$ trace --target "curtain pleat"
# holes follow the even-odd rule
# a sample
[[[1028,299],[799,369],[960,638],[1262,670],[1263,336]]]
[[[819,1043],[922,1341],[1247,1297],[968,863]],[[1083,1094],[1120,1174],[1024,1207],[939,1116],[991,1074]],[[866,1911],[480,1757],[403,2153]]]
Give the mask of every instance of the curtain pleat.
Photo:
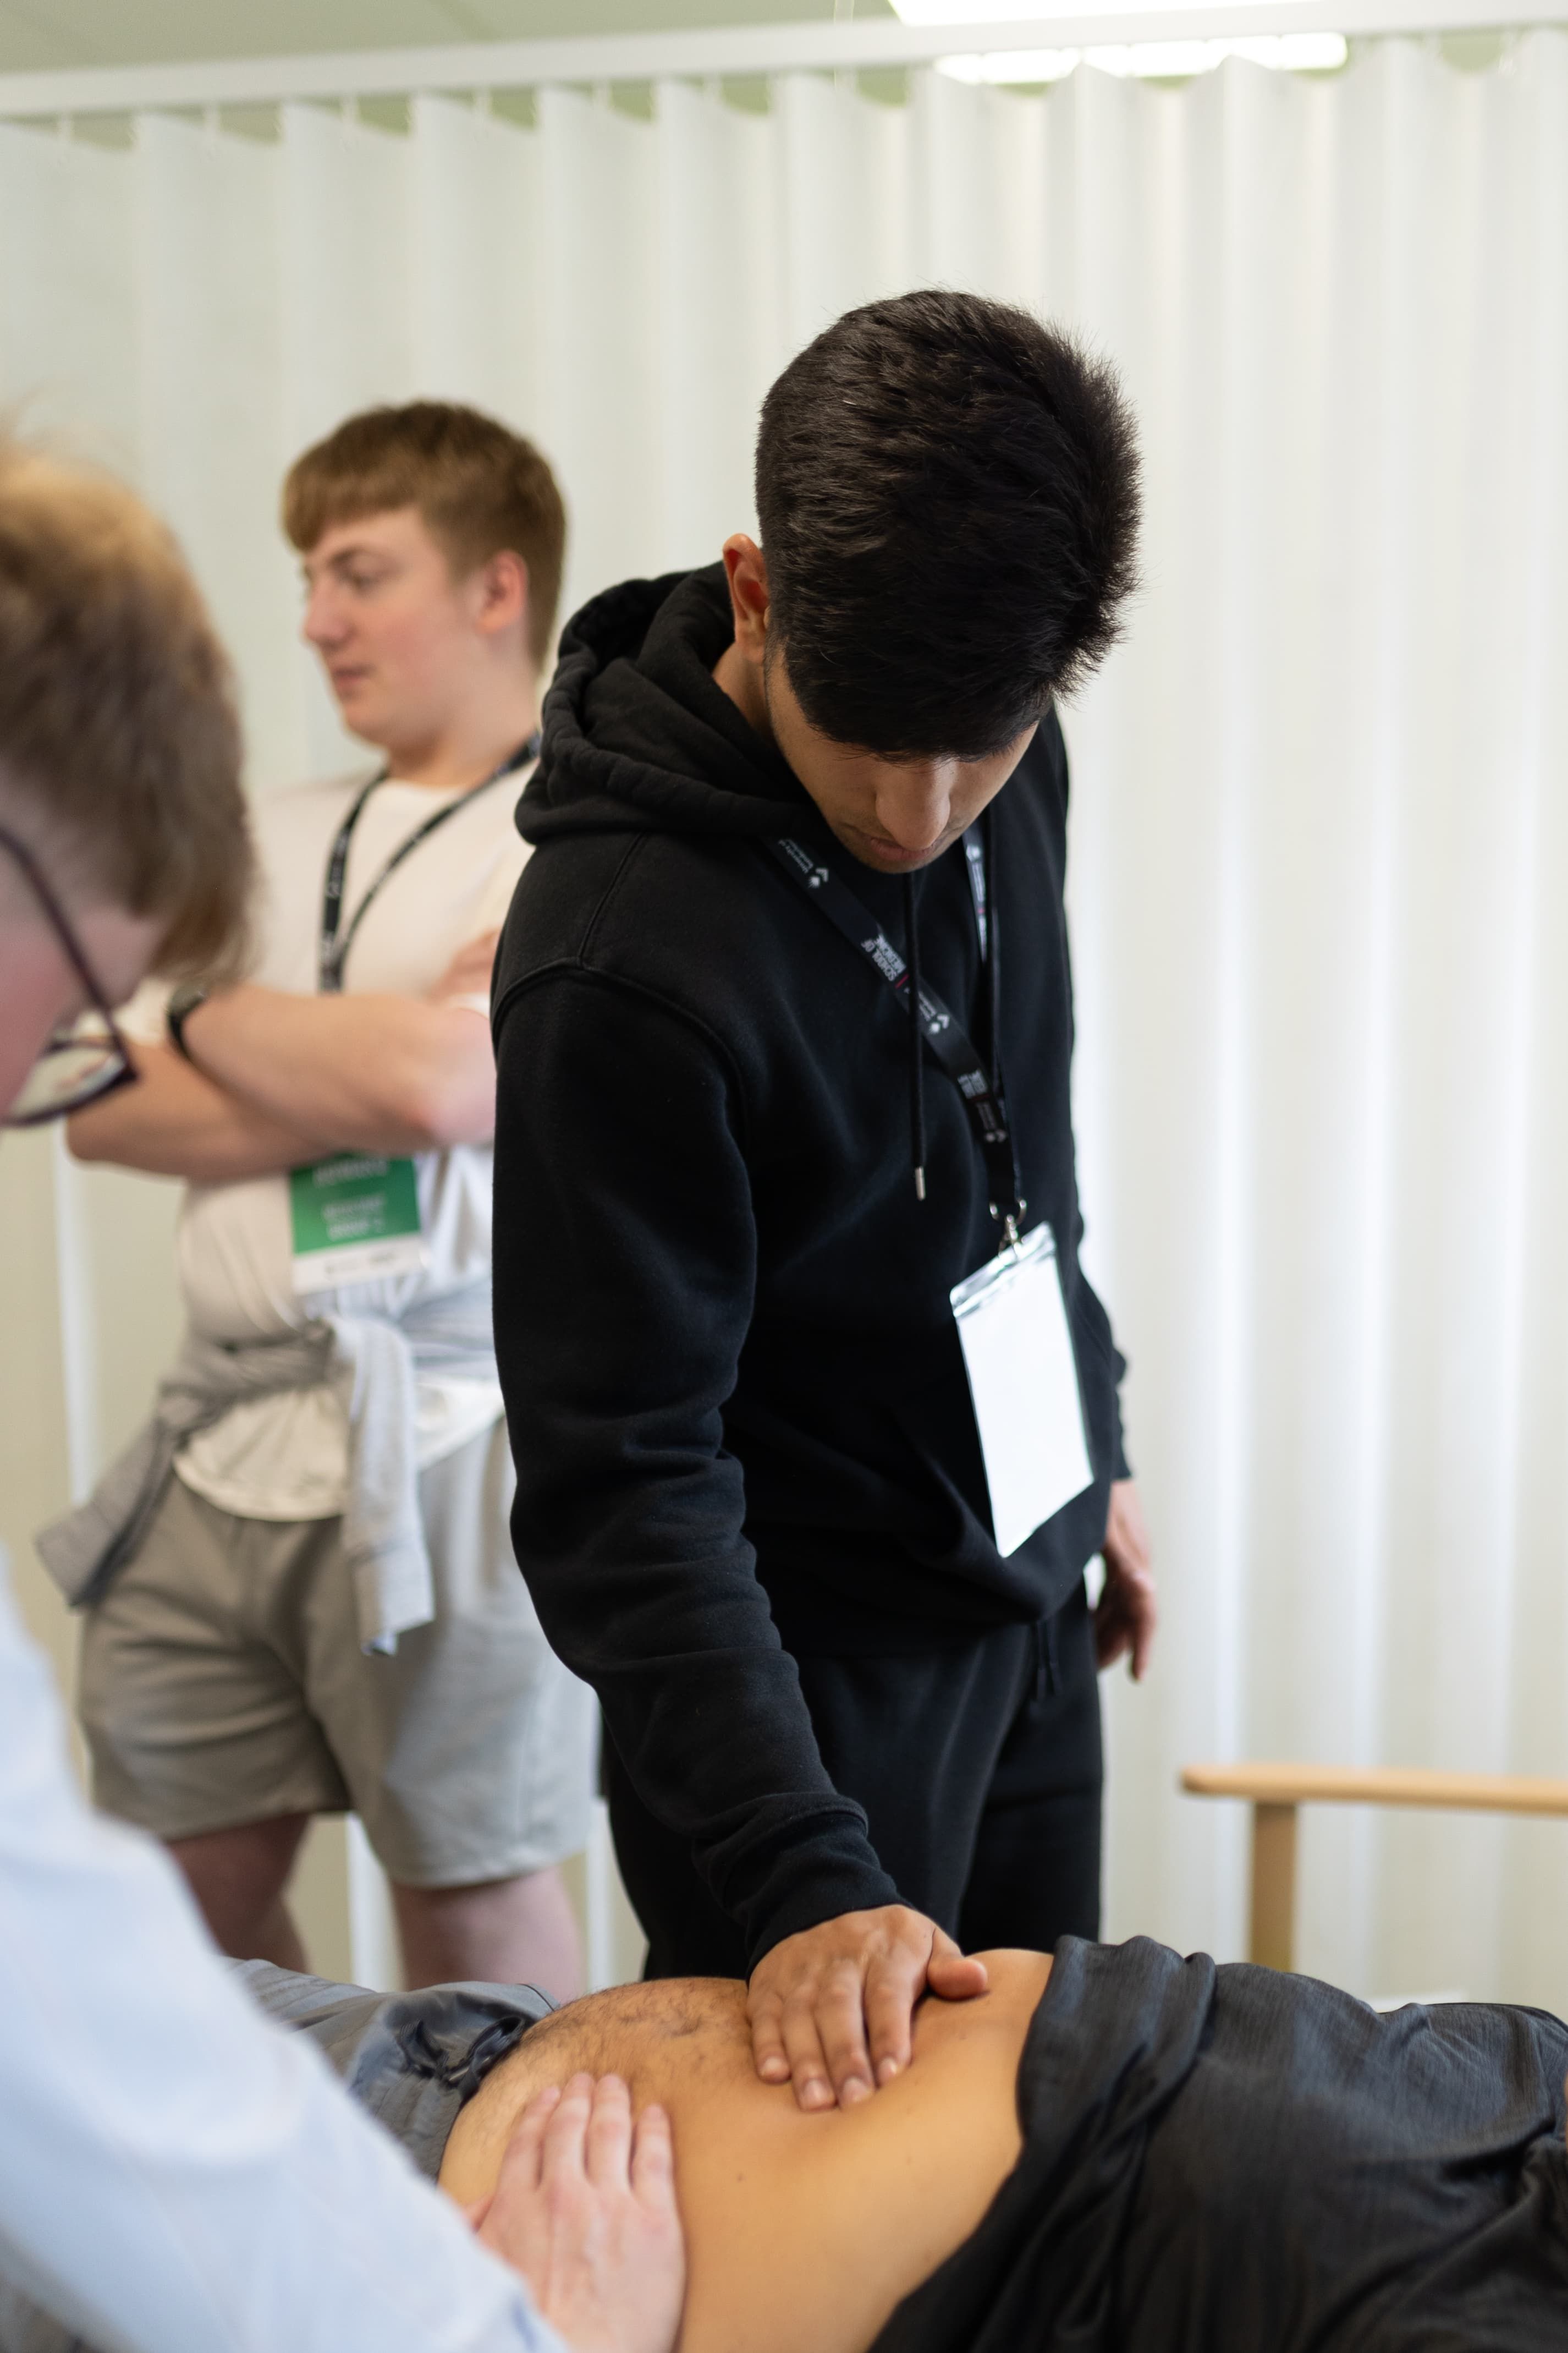
[[[1089,1260],[1130,1356],[1128,1432],[1159,1545],[1166,1621],[1149,1687],[1110,1686],[1109,1927],[1234,1954],[1244,1940],[1247,1852],[1240,1812],[1177,1797],[1185,1758],[1259,1755],[1568,1774],[1568,935],[1558,913],[1568,888],[1568,36],[1540,31],[1473,74],[1410,42],[1372,44],[1338,77],[1297,79],[1239,64],[1172,88],[1079,72],[1036,97],[916,74],[897,106],[812,74],[780,77],[763,112],[671,82],[641,115],[580,90],[541,90],[530,124],[443,99],[414,99],[405,133],[309,106],[285,108],[276,141],[147,116],[125,152],[0,127],[0,396],[31,423],[131,471],[181,532],[239,664],[257,788],[341,761],[344,743],[293,632],[294,563],[274,531],[278,479],[290,454],[355,406],[425,393],[474,399],[536,436],[560,470],[573,521],[567,607],[616,577],[702,561],[753,518],[748,473],[759,398],[789,353],[847,304],[922,281],[967,286],[1035,306],[1115,360],[1142,417],[1148,505],[1142,581],[1122,646],[1065,716],[1074,770],[1071,884],[1080,1023],[1078,1109]],[[1455,1987],[1568,2006],[1568,1827],[1338,1812],[1307,1821],[1300,1941],[1304,1965],[1366,1992]],[[161,1249],[132,1278],[116,1238],[158,1226],[144,1186],[94,1180],[98,1325],[169,1286]],[[107,1444],[137,1413],[158,1366],[118,1345],[100,1419]]]

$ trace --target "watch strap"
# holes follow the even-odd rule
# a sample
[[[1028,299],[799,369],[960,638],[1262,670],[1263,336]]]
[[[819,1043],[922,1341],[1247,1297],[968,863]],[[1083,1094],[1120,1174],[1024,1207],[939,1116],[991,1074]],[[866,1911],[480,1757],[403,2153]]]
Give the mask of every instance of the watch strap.
[[[194,1062],[184,1039],[184,1025],[192,1014],[207,1000],[210,991],[205,983],[184,983],[175,988],[169,998],[165,1014],[165,1030],[170,1043],[185,1060]]]

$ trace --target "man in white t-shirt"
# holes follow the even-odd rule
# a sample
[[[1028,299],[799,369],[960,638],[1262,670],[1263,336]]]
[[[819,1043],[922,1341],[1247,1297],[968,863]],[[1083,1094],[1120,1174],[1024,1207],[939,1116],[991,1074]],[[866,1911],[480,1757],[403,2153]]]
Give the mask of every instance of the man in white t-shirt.
[[[549,1651],[512,1557],[507,1526],[512,1482],[489,1324],[493,1062],[487,1002],[492,947],[525,854],[511,816],[534,754],[539,675],[559,589],[565,518],[545,461],[506,427],[461,406],[421,402],[353,417],[296,463],[285,485],[284,524],[304,560],[306,626],[349,726],[384,755],[374,769],[273,796],[258,810],[258,954],[244,986],[182,988],[133,1014],[141,1083],[71,1120],[75,1154],[187,1179],[177,1251],[190,1332],[153,1421],[81,1512],[40,1540],[47,1565],[86,1613],[80,1697],[100,1804],[166,1841],[226,1952],[304,1967],[284,1889],[310,1815],[353,1809],[391,1879],[408,1982],[528,1979],[563,1998],[581,1983],[575,1928],[555,1864],[585,1843],[597,1725],[594,1700]]]
[[[650,2106],[632,2124],[625,2084],[575,2080],[548,2114],[537,2102],[517,2134],[479,2235],[351,2099],[306,2042],[268,2023],[212,1950],[180,1878],[153,1841],[89,1811],[68,1764],[64,1716],[43,1658],[23,1633],[0,1555],[0,2343],[11,2353],[87,2337],[115,2353],[669,2353],[680,2311],[683,2263],[667,2118]],[[149,966],[174,975],[219,969],[249,889],[251,863],[226,665],[173,543],[126,492],[21,454],[0,442],[0,1123],[29,1124],[137,1092],[112,1013]]]

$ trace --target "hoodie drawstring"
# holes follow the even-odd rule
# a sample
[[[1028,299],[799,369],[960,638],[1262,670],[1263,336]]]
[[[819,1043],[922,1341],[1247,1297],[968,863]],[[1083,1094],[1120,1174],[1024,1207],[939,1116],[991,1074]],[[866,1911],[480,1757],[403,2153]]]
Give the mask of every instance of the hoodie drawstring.
[[[903,879],[903,906],[910,994],[910,1123],[912,1167],[916,1198],[923,1202],[926,1197],[925,1174],[926,1144],[923,1092],[923,1032],[920,1017],[921,978],[918,931],[913,876],[907,873]]]
[[[988,982],[988,1045],[992,1090],[999,1107],[1002,1103],[1002,1095],[999,1044],[1001,1010],[999,939],[994,902],[983,946]],[[985,871],[993,894],[996,888],[997,867],[994,839],[994,803],[984,809],[981,820],[981,836]]]

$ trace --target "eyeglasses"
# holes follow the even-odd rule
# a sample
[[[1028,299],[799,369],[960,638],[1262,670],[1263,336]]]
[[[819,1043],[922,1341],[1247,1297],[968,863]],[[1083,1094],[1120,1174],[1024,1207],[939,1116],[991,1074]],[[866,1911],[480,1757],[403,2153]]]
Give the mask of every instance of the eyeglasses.
[[[0,841],[24,874],[90,1002],[85,1012],[56,1031],[45,1045],[0,1125],[27,1127],[68,1115],[136,1079],[138,1074],[126,1044],[84,953],[54,893],[25,844],[1,825]]]

